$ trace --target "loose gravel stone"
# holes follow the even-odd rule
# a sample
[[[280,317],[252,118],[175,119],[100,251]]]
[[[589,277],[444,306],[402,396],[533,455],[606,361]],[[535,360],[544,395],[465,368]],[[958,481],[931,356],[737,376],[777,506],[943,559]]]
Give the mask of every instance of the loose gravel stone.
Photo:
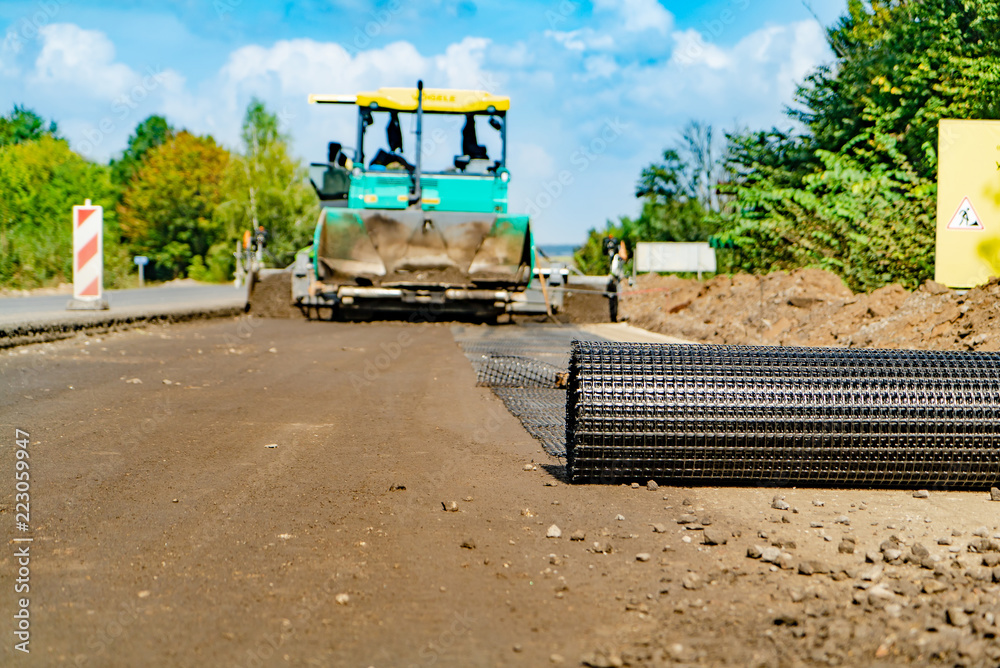
[[[913,498],[929,498],[930,494],[928,490],[918,490],[913,493]]]
[[[881,576],[884,570],[881,565],[877,564],[861,570],[858,574],[859,579],[866,581],[877,581]]]
[[[938,545],[947,546],[952,544],[952,539],[949,537],[942,537],[937,539],[937,541],[936,541]]]
[[[639,489],[640,487],[640,486],[638,482],[635,482],[631,483],[631,488],[634,489]]]
[[[704,580],[701,575],[693,571],[689,571],[682,579],[682,584],[683,588],[692,591],[701,589],[704,585]]]
[[[911,548],[911,552],[913,556],[917,558],[918,562],[922,558],[929,556],[930,552],[928,548],[923,545],[919,543],[915,543]]]
[[[653,533],[667,533],[668,529],[667,526],[661,523],[656,523],[652,525]]]
[[[1000,488],[995,487],[991,487],[990,493],[990,497],[992,501],[1000,501]]]
[[[823,507],[825,504],[825,502],[821,500],[815,499],[812,501],[812,505],[816,507]]]
[[[775,562],[775,564],[784,570],[795,570],[795,558],[789,553],[783,552]]]
[[[705,545],[712,546],[723,545],[728,542],[728,534],[720,529],[708,528],[703,533],[703,542]]]
[[[651,558],[650,552],[649,554],[644,552],[636,554],[636,560],[640,562],[648,562]]]
[[[553,524],[548,529],[546,535],[547,538],[560,538],[562,534],[561,529],[557,525]]]
[[[830,569],[825,563],[817,560],[808,560],[800,563],[798,567],[798,572],[804,575],[808,575],[828,573]]]
[[[653,491],[657,490],[659,486],[658,485],[654,480],[649,480],[646,485],[647,489],[651,491]]]
[[[897,598],[897,595],[882,584],[875,584],[867,590],[868,596],[868,602],[874,606],[881,608]]]
[[[993,552],[1000,552],[1000,544],[993,540],[985,538],[980,538],[969,542],[968,548],[970,552],[972,551],[980,553]]]
[[[927,594],[934,594],[939,593],[948,589],[947,585],[935,579],[923,580],[922,587],[922,591]]]
[[[865,561],[868,563],[876,563],[880,562],[883,558],[882,553],[872,550],[868,550],[865,555]]]
[[[476,549],[476,542],[470,538],[465,540],[461,543],[460,547],[466,549]]]
[[[820,522],[811,522],[810,524],[810,528],[823,528],[823,524]]]
[[[782,553],[780,548],[771,546],[764,548],[761,552],[761,560],[767,563],[774,563],[778,560]]]
[[[853,554],[855,551],[855,543],[846,540],[842,540],[838,547],[838,552],[845,554]]]
[[[969,625],[971,620],[961,607],[949,607],[946,612],[947,622],[953,626],[961,628]]]
[[[882,542],[879,547],[880,551],[884,553],[887,550],[894,549],[898,549],[900,544],[898,540],[895,540],[895,537],[894,537]]]
[[[624,521],[625,519],[624,515],[620,514],[616,515],[616,520],[619,521]]]
[[[884,551],[883,554],[884,560],[887,562],[892,562],[898,560],[902,557],[902,551],[898,549],[892,548]]]
[[[696,516],[692,514],[684,514],[677,518],[677,524],[691,524],[699,522]]]
[[[835,519],[835,523],[840,524],[846,525],[850,525],[850,519],[845,515],[840,515]]]
[[[788,510],[791,506],[779,496],[775,496],[772,501],[771,508],[779,510]]]
[[[570,541],[581,541],[585,540],[586,536],[584,531],[579,529],[575,531],[570,535]]]
[[[599,542],[593,542],[592,552],[599,554],[609,554],[613,552],[613,547],[610,542],[604,541]]]
[[[762,558],[762,554],[763,550],[760,546],[754,545],[747,548],[747,558],[758,559]]]
[[[986,538],[989,534],[989,530],[984,526],[982,526],[973,531],[972,535],[978,537]]]
[[[456,501],[452,501],[448,502],[442,502],[442,506],[445,511],[450,512],[458,512],[459,507]]]

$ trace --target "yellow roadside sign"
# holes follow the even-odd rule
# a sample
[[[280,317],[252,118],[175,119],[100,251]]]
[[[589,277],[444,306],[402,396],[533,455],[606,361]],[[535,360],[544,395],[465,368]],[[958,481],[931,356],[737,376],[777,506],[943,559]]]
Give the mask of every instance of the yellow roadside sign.
[[[1000,120],[941,120],[939,127],[939,161],[935,280],[952,288],[970,288],[984,283],[992,276],[1000,276]]]

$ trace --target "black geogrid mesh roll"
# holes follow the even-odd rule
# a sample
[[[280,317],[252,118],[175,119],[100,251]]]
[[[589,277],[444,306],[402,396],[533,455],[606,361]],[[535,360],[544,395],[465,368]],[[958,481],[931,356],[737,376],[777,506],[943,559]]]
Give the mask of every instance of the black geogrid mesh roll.
[[[986,488],[1000,480],[1000,354],[887,350],[596,343],[573,342],[567,398],[567,471],[572,480],[654,479],[690,483],[733,483],[875,487]]]

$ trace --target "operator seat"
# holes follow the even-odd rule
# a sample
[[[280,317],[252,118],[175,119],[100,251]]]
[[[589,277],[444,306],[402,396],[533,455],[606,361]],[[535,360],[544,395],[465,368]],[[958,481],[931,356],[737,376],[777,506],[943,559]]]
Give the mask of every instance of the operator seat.
[[[346,168],[347,158],[342,151],[342,145],[337,142],[329,142],[328,147],[328,167],[323,174],[322,199],[347,199],[350,187],[350,174]]]
[[[466,121],[462,131],[462,148],[463,154],[455,157],[454,163],[456,168],[465,171],[471,161],[489,161],[486,147],[478,143],[474,114],[469,113],[465,115]]]

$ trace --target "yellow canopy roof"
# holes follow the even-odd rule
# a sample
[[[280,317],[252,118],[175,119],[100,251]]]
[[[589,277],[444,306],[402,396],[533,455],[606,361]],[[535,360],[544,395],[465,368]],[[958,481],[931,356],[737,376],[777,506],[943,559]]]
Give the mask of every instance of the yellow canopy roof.
[[[509,111],[510,101],[508,97],[494,95],[485,91],[424,88],[423,93],[423,107],[425,111],[444,113],[465,113],[488,112],[490,107],[495,111]],[[331,95],[313,94],[309,96],[309,103],[355,104],[366,108],[377,104],[377,109],[404,111],[415,111],[417,106],[417,88],[381,88],[374,92],[365,92],[354,95]]]

